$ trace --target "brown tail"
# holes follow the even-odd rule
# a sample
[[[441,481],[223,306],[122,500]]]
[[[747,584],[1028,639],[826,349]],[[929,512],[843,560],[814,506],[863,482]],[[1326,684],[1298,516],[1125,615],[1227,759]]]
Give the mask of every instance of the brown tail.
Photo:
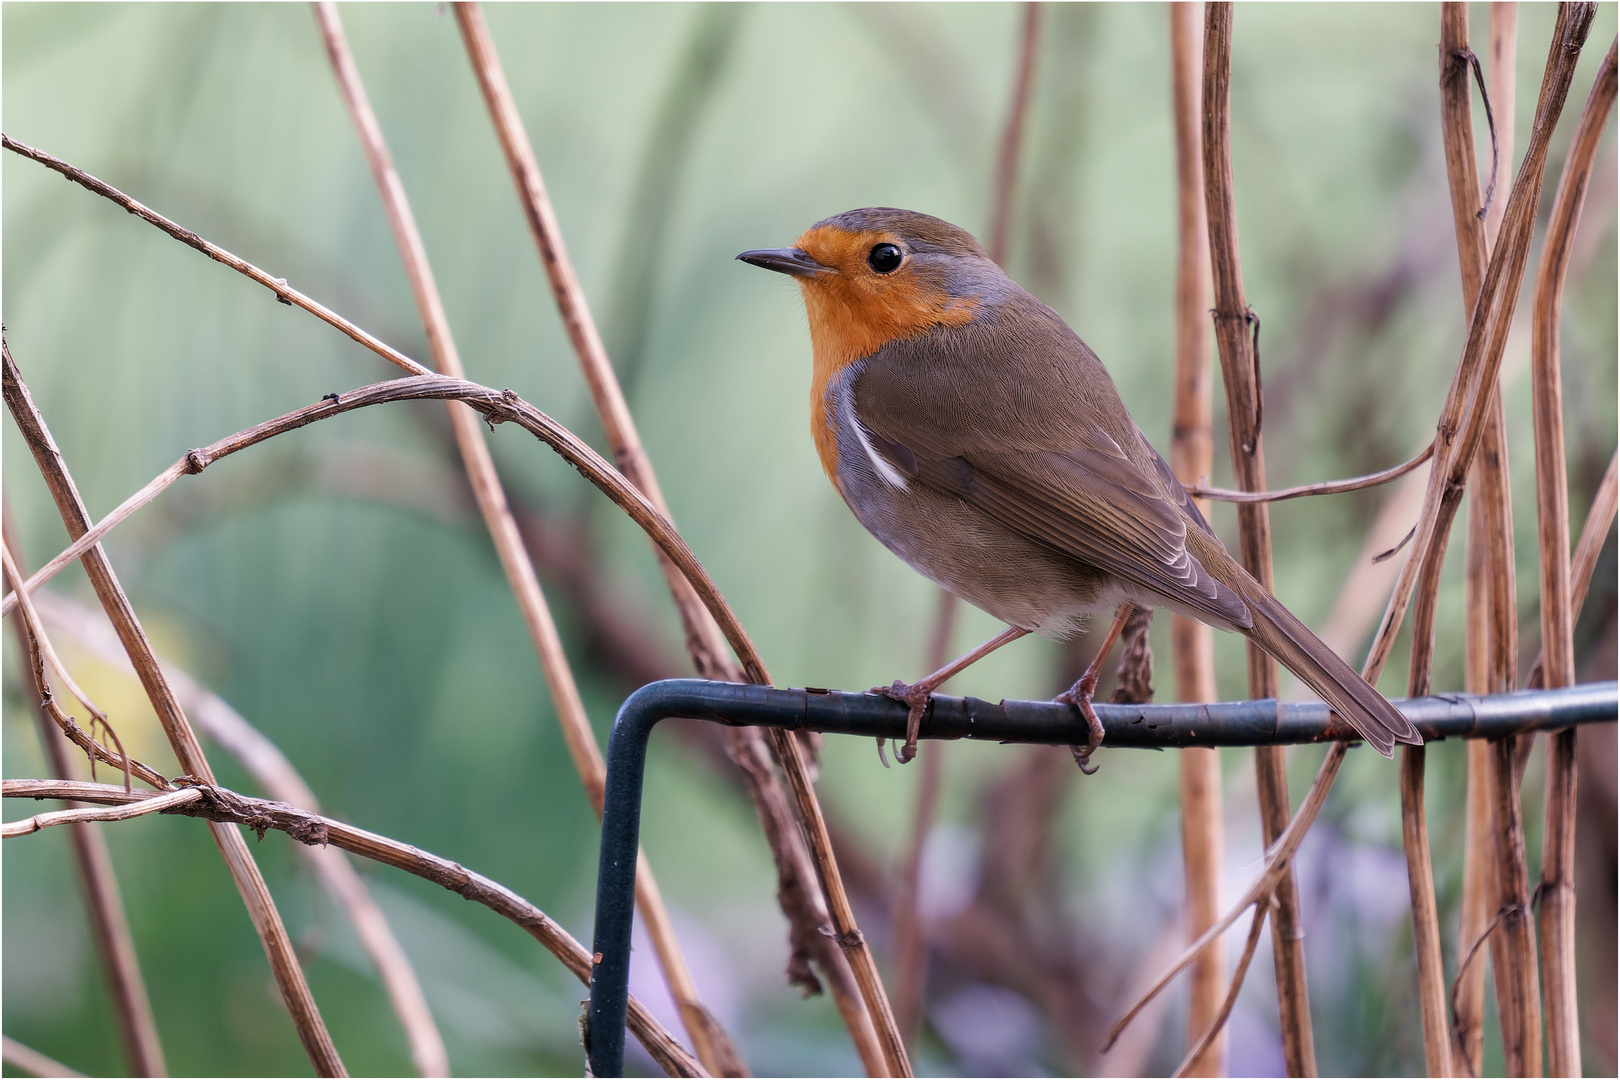
[[[1395,741],[1421,746],[1424,741],[1408,719],[1264,589],[1256,585],[1242,591],[1254,620],[1246,635],[1318,693],[1342,719],[1348,722],[1383,756],[1392,758]]]

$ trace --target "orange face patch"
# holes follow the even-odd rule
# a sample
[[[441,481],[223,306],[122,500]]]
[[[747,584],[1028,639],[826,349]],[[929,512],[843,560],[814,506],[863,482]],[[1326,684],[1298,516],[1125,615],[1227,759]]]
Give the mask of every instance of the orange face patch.
[[[825,399],[829,385],[842,369],[893,341],[912,337],[940,325],[959,326],[971,322],[978,305],[972,298],[953,297],[933,281],[913,271],[909,258],[889,274],[879,274],[866,261],[874,245],[889,243],[905,248],[902,238],[884,231],[849,232],[832,226],[819,226],[806,231],[795,245],[834,273],[797,278],[807,307],[813,350],[814,368],[811,392],[812,430],[819,456],[829,477],[837,485],[837,445]]]

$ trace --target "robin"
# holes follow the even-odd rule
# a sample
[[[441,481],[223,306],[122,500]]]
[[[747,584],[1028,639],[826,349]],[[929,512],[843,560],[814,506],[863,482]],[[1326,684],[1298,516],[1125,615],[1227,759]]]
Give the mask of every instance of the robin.
[[[1102,362],[1059,316],[1008,277],[968,232],[937,218],[899,208],[851,209],[814,225],[791,248],[743,252],[737,259],[794,277],[806,303],[813,351],[812,434],[824,471],[854,514],[877,539],[925,577],[1006,623],[1010,629],[920,682],[877,689],[911,706],[902,762],[914,755],[917,730],[930,693],[950,676],[994,649],[1031,631],[1061,641],[1081,631],[1089,614],[1118,610],[1097,661],[1062,699],[1077,706],[1088,722],[1090,743],[1075,751],[1082,767],[1103,736],[1090,702],[1105,655],[1134,604],[1156,605],[1250,639],[1306,683],[1386,758],[1397,741],[1422,745],[1413,725],[1231,558],[1174,474],[1133,422]]]

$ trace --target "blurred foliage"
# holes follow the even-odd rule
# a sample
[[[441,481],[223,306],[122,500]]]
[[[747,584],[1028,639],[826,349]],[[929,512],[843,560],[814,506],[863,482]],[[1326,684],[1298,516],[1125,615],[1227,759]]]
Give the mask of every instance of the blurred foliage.
[[[997,135],[1010,92],[1020,12],[1004,5],[492,5],[487,14],[571,248],[678,522],[747,625],[779,684],[863,687],[920,672],[934,592],[861,530],[821,476],[805,431],[809,349],[800,300],[789,283],[730,261],[737,250],[787,243],[814,220],[854,206],[903,205],[984,230]],[[372,409],[292,434],[185,481],[110,538],[111,558],[165,654],[207,682],[282,747],[334,815],[463,862],[521,892],[588,939],[596,829],[566,756],[532,652],[493,551],[462,490],[437,404]],[[1267,452],[1276,486],[1382,468],[1427,440],[1465,332],[1438,133],[1434,6],[1264,6],[1237,14],[1232,137],[1247,296],[1265,325]],[[308,9],[299,5],[6,5],[3,17],[4,126],[300,287],[420,359],[428,355],[397,255]],[[269,416],[392,374],[375,356],[252,284],[29,162],[4,157],[4,315],[11,347],[95,515],[102,514],[185,451]],[[1175,207],[1163,6],[1049,7],[1017,200],[1010,271],[1069,320],[1106,361],[1143,430],[1168,450]],[[605,449],[455,30],[442,6],[351,5],[342,14],[418,218],[471,378],[518,392]],[[829,1004],[790,992],[770,858],[746,801],[687,741],[661,734],[653,751],[645,839],[705,997],[759,1073],[846,1074],[859,1066]],[[177,1074],[307,1073],[230,880],[195,822],[147,819],[107,830],[172,1068]],[[1324,1074],[1419,1071],[1422,1060],[1393,768],[1357,753],[1300,858],[1319,1063]],[[1176,928],[1180,879],[1174,757],[1116,754],[1096,778],[1064,780],[1051,881],[1103,1024],[1159,962],[1148,954]],[[520,931],[424,882],[365,867],[421,974],[458,1074],[578,1072],[576,984]],[[124,1071],[61,834],[5,845],[5,1033],[92,1073]],[[1572,501],[1578,523],[1616,440],[1615,149],[1608,134],[1584,216],[1563,319]],[[558,526],[663,665],[682,674],[679,630],[642,536],[538,444],[505,427],[490,438],[515,501]],[[256,845],[345,1061],[356,1074],[408,1071],[404,1042],[352,934],[279,834]],[[1082,1066],[1027,999],[945,967],[935,977],[919,1067],[932,1073],[1065,1071]],[[1383,498],[1370,491],[1275,508],[1278,594],[1309,623],[1324,618]],[[908,834],[916,769],[882,770],[870,746],[828,739],[820,786],[837,821],[878,860],[892,861]],[[926,877],[936,908],[973,889],[983,794],[1027,752],[967,744],[950,749],[942,824],[929,842]],[[1536,641],[1527,284],[1506,366],[1523,638]],[[1432,752],[1428,805],[1449,964],[1454,965],[1462,832],[1461,746]],[[593,721],[604,738],[628,670],[590,638],[589,613],[547,578]],[[25,448],[5,425],[5,497],[33,566],[67,542]],[[1058,646],[1028,640],[957,679],[955,691],[991,697],[1048,697],[1060,683]],[[1231,1071],[1264,1075],[1280,1067],[1268,956],[1260,956],[1232,1024]],[[133,751],[164,767],[163,740],[132,683],[67,649]],[[1258,859],[1249,754],[1228,751],[1228,891],[1243,887]],[[44,772],[6,635],[5,775]],[[1518,133],[1524,147],[1553,8],[1527,4],[1520,14]],[[1544,214],[1576,113],[1617,20],[1603,7],[1553,145]],[[1435,686],[1461,686],[1460,557],[1446,576]],[[1145,1068],[1167,1069],[1180,1057],[1180,1004],[1171,1005]],[[1218,642],[1223,695],[1243,694],[1241,641]],[[1526,784],[1532,863],[1539,847],[1540,770]],[[868,904],[861,916],[886,965],[887,912]],[[1296,796],[1320,757],[1303,749],[1291,758]],[[242,770],[215,753],[222,783],[252,791]],[[996,629],[971,611],[958,644]],[[90,599],[76,568],[51,587]],[[1592,606],[1612,620],[1614,576]],[[657,1003],[656,978],[638,968],[636,987]],[[1383,688],[1404,687],[1400,649]],[[1161,696],[1170,679],[1160,626]]]

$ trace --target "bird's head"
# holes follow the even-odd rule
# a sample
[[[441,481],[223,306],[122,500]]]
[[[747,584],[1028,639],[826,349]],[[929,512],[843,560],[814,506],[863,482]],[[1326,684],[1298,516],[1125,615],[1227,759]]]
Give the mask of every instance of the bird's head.
[[[970,233],[940,219],[908,210],[888,208],[850,210],[817,223],[803,233],[793,248],[744,251],[735,258],[797,279],[807,307],[817,367],[836,369],[870,355],[889,342],[912,337],[938,326],[960,326],[972,321],[982,309],[997,302],[1011,284]]]

